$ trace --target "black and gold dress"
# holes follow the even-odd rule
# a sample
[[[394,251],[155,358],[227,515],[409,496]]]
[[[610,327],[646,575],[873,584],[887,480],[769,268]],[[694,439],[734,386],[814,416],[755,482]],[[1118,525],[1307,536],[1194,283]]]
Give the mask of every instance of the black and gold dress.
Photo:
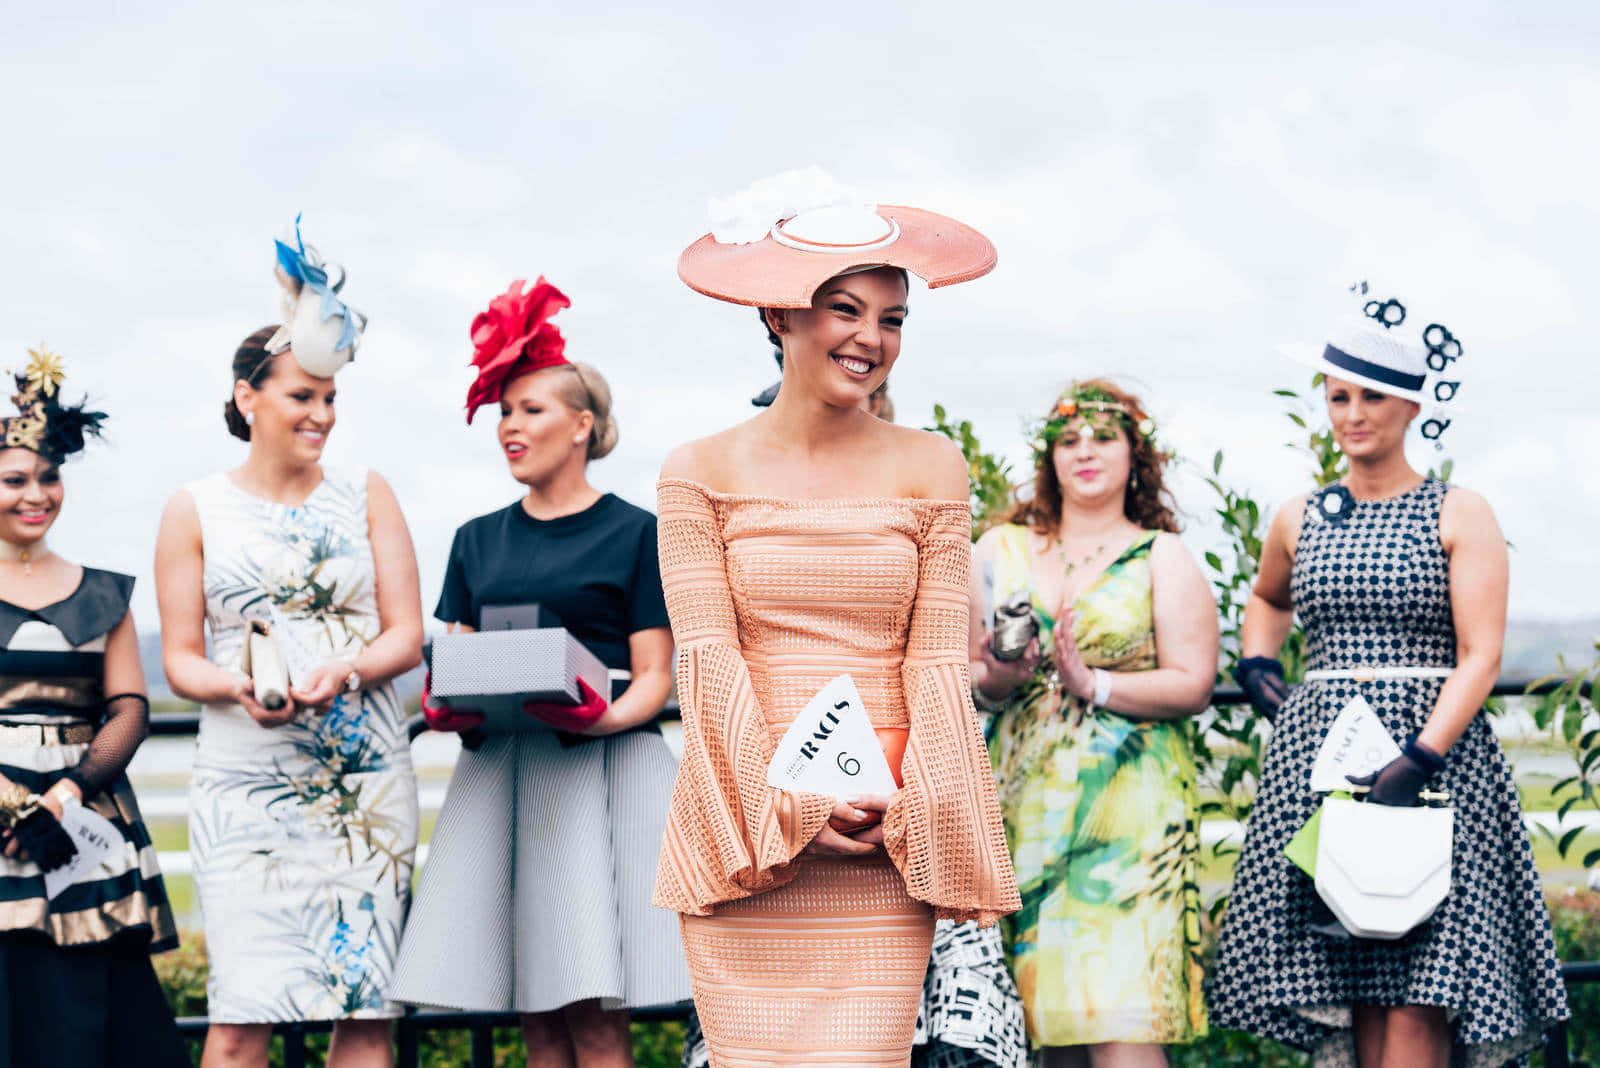
[[[132,577],[85,567],[78,589],[60,602],[31,611],[0,600],[0,775],[41,795],[61,778],[71,778],[81,789],[84,805],[109,820],[121,839],[110,855],[50,898],[40,868],[24,855],[0,858],[0,1068],[189,1064],[148,954],[175,946],[178,939],[155,853],[124,770],[148,728],[147,705],[134,695],[107,699],[103,689],[106,636],[127,615]]]

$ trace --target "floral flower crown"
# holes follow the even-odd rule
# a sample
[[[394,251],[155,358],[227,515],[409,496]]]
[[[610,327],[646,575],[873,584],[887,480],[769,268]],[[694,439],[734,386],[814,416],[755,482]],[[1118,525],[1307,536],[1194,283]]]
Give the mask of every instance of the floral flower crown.
[[[1071,425],[1082,421],[1096,429],[1118,423],[1143,443],[1155,446],[1155,423],[1145,413],[1124,403],[1105,390],[1094,385],[1075,383],[1060,396],[1050,414],[1038,423],[1033,434],[1033,451],[1036,464],[1048,456],[1057,442]]]

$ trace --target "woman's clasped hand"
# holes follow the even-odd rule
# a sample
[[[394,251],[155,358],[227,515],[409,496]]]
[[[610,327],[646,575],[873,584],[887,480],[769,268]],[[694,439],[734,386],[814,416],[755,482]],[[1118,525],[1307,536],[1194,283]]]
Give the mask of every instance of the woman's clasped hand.
[[[866,856],[876,851],[883,846],[882,817],[892,800],[892,795],[864,794],[839,800],[835,805],[828,820],[804,851],[807,856]]]

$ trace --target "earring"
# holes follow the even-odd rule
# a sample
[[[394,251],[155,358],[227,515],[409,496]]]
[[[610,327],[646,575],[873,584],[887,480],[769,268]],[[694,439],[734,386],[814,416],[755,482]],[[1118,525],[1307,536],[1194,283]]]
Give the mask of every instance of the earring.
[[[244,421],[247,426],[253,426],[254,419],[253,412],[244,414]]]
[[[1135,492],[1140,488],[1140,483],[1137,471],[1131,473],[1130,482],[1130,486]]]

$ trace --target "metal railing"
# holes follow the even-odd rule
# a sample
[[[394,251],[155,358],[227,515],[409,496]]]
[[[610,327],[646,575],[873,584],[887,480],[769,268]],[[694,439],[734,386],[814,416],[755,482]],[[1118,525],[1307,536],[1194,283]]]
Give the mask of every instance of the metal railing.
[[[516,1012],[442,1012],[409,1010],[396,1020],[397,1068],[418,1068],[421,1035],[434,1031],[466,1031],[470,1034],[471,1068],[493,1068],[494,1028],[518,1026],[521,1018]],[[308,1068],[307,1036],[331,1032],[332,1021],[306,1021],[273,1024],[273,1032],[282,1042],[284,1068]],[[1546,1068],[1570,1068],[1569,1026],[1563,1021],[1548,1030],[1544,1051]],[[199,712],[155,714],[151,719],[151,734],[170,736],[194,734],[198,728]],[[1554,690],[1563,680],[1558,679],[1533,687],[1534,679],[1502,678],[1495,684],[1491,696],[1506,697],[1543,694]],[[632,1019],[640,1022],[686,1020],[693,1004],[687,1001],[633,1009]],[[1562,978],[1569,988],[1577,984],[1600,983],[1600,961],[1565,962],[1561,967]],[[207,1016],[178,1018],[179,1031],[191,1042],[202,1041],[210,1025]],[[1219,686],[1213,691],[1212,705],[1246,704],[1248,698],[1237,686]],[[420,714],[408,719],[409,736],[413,739],[428,729]],[[679,718],[675,694],[661,716],[664,721]]]

